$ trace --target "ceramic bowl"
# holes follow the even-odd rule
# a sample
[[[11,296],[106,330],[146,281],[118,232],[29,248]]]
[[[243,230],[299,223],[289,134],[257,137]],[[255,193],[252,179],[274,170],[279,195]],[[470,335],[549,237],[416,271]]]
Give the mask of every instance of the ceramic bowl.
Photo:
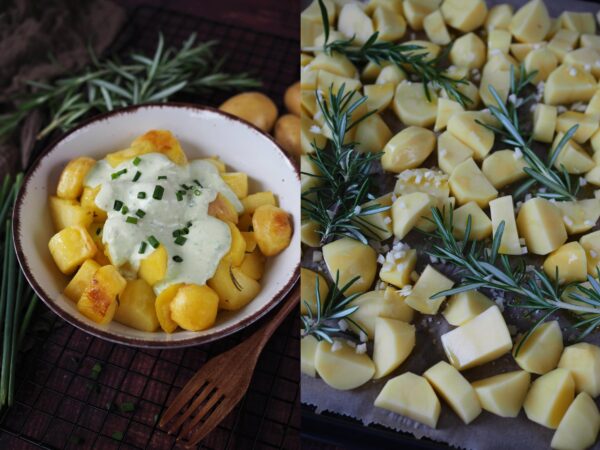
[[[271,137],[244,121],[209,107],[181,104],[161,104],[130,107],[95,117],[69,132],[45,150],[26,176],[14,210],[14,239],[18,259],[26,277],[40,298],[60,317],[86,332],[111,341],[139,347],[181,347],[209,342],[229,335],[253,323],[281,301],[298,279],[300,255],[300,185],[298,169]],[[220,311],[215,326],[202,332],[178,331],[173,334],[139,331],[113,321],[107,325],[98,325],[78,312],[76,305],[62,293],[69,279],[58,270],[48,250],[48,241],[54,233],[47,198],[55,193],[59,175],[69,160],[82,155],[100,159],[110,152],[127,147],[132,140],[150,129],[169,129],[177,137],[189,159],[218,155],[232,171],[246,172],[249,176],[251,192],[269,190],[275,193],[282,208],[290,213],[293,220],[294,234],[289,247],[268,261],[259,295],[245,307],[235,312]]]

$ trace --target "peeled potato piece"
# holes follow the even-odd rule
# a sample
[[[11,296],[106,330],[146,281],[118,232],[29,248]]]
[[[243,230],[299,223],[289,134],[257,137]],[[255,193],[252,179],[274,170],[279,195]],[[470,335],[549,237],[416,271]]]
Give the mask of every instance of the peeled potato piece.
[[[526,177],[527,175],[523,170],[527,165],[522,155],[517,154],[514,150],[498,150],[485,158],[482,164],[482,171],[486,177],[497,190]]]
[[[491,200],[489,204],[490,208],[490,212],[493,230],[493,236],[495,236],[501,222],[504,222],[504,228],[498,251],[500,254],[517,255],[522,254],[516,223],[512,196],[510,195]]]
[[[443,275],[434,269],[431,265],[427,265],[420,276],[406,300],[406,304],[412,308],[424,314],[436,314],[446,297],[442,296],[435,299],[430,299],[433,295],[445,290],[451,289],[453,285],[453,281]]]
[[[533,382],[524,402],[524,411],[529,419],[547,428],[556,429],[568,408],[574,398],[574,382],[572,377],[567,369],[557,368],[545,374],[538,378]]]
[[[586,251],[587,261],[587,266],[588,274],[591,275],[596,276],[598,267],[600,269],[600,231],[596,231],[585,235],[580,238],[579,242]]]
[[[486,18],[485,23],[485,29],[489,32],[492,30],[497,29],[508,30],[509,28],[513,13],[513,9],[512,5],[508,4],[500,4],[492,7],[489,11]]]
[[[494,133],[490,130],[477,123],[477,121],[483,121],[480,113],[476,112],[463,112],[452,115],[447,124],[447,130],[473,150],[475,159],[482,160],[490,151],[494,143]]]
[[[428,99],[425,92],[423,83],[415,83],[403,81],[396,88],[393,104],[393,109],[401,121],[407,125],[411,125],[425,127],[429,127],[433,125],[436,119],[437,109],[437,95],[433,89],[429,89],[429,93],[430,99]]]
[[[450,177],[449,182],[452,193],[456,198],[459,204],[464,204],[473,201],[483,208],[487,206],[491,200],[497,197],[498,192],[490,183],[474,161],[472,157],[456,166]]]
[[[315,369],[324,382],[335,389],[342,390],[347,390],[354,389],[362,385],[371,379],[375,372],[375,367],[372,361],[366,353],[357,353],[355,349],[343,341],[336,341],[333,345],[325,341],[321,341],[317,346],[315,354]]]
[[[384,153],[381,159],[381,163],[385,171],[400,173],[404,170],[420,166],[432,152],[435,146],[436,139],[435,134],[431,131],[422,127],[410,126],[397,133],[383,148]]]
[[[388,318],[406,322],[412,321],[414,311],[405,303],[405,298],[395,294],[394,288],[389,288],[385,290],[377,290],[366,292],[351,302],[351,306],[360,306],[350,317],[367,335],[368,338],[373,339],[376,332],[376,322],[378,317]]]
[[[495,304],[485,295],[475,290],[468,291],[455,294],[450,297],[444,310],[442,313],[448,323],[455,326],[459,326],[476,316]]]
[[[159,293],[155,301],[155,307],[157,318],[161,328],[167,333],[173,333],[177,327],[177,323],[171,318],[170,304],[179,289],[184,284],[175,284],[169,286]]]
[[[226,112],[243,119],[251,123],[263,131],[270,132],[274,125],[278,114],[277,107],[271,99],[262,93],[256,92],[245,92],[237,95],[230,98],[220,105],[219,109]]]
[[[451,133],[445,130],[438,138],[437,146],[438,166],[445,172],[450,175],[458,165],[468,159],[473,157],[474,151]]]
[[[559,283],[564,284],[577,281],[587,281],[587,265],[585,249],[577,242],[570,242],[563,245],[548,255],[544,262],[543,267],[545,273],[554,281],[555,277],[558,269]]]
[[[474,382],[472,385],[477,395],[483,409],[501,417],[517,417],[522,406],[529,388],[531,377],[529,373],[525,371],[515,371],[494,376]]]
[[[471,220],[471,227],[469,235],[469,240],[482,240],[492,235],[492,222],[486,214],[476,202],[471,201],[453,211],[453,235],[458,239],[462,240],[465,238],[468,219],[470,216]]]
[[[392,216],[393,232],[395,237],[400,240],[404,238],[415,226],[421,218],[430,214],[431,208],[435,206],[437,202],[435,198],[427,194],[420,192],[416,192],[404,195],[395,200],[392,206]]]
[[[517,41],[524,42],[538,42],[544,39],[550,28],[550,17],[543,0],[532,0],[524,5],[513,15],[510,26],[510,30]]]
[[[456,39],[450,51],[450,60],[452,64],[470,69],[480,69],[485,62],[486,56],[486,46],[479,36],[474,33],[468,33]]]
[[[574,380],[576,392],[585,392],[594,398],[600,395],[600,347],[589,343],[580,342],[572,345],[565,348],[558,363],[558,367],[569,370]]]
[[[317,339],[313,335],[309,335],[301,338],[300,343],[300,364],[301,372],[308,375],[312,377],[316,377],[315,358],[316,350],[318,343]]]
[[[557,321],[551,321],[542,324],[529,335],[524,343],[520,345],[521,339],[515,344],[514,353],[515,360],[520,367],[528,372],[538,374],[544,374],[556,368],[563,349],[563,336],[559,325]]]
[[[587,393],[581,392],[571,404],[560,422],[551,442],[551,448],[559,450],[563,450],[584,449],[592,447],[596,441],[598,433],[600,429],[600,413],[593,399]]]
[[[378,317],[375,321],[375,331],[373,359],[376,368],[374,378],[377,379],[384,377],[401,365],[410,354],[415,345],[415,326],[402,321],[388,318]]]
[[[219,298],[216,293],[209,287],[205,285],[198,285],[190,284],[180,287],[175,296],[169,304],[172,320],[182,328],[191,331],[200,331],[211,327],[215,323],[219,304]]]
[[[516,221],[519,233],[525,240],[529,252],[539,255],[545,255],[555,250],[567,241],[567,233],[565,228],[558,208],[547,200],[542,198],[534,198],[525,202],[520,209]]]
[[[372,285],[376,272],[376,254],[372,247],[350,238],[343,238],[325,245],[322,249],[324,259],[331,276],[335,281],[339,272],[339,287],[343,286],[358,276],[358,280],[352,284],[346,292],[346,295],[351,295],[355,293],[366,291]]]
[[[329,293],[329,287],[326,279],[321,274],[305,268],[301,268],[301,314],[306,314],[310,308],[316,314],[316,291],[317,279],[319,284],[318,289],[321,302],[323,302]]]
[[[578,68],[562,65],[558,67],[549,75],[544,88],[544,103],[550,105],[569,104],[577,102],[588,102],[596,92],[597,88],[597,84],[595,78],[589,73]]]

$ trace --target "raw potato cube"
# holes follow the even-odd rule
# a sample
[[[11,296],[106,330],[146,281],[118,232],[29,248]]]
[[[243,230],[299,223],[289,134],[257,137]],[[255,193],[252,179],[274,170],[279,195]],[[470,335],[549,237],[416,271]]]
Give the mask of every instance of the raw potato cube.
[[[370,0],[365,7],[365,12],[370,15],[376,8],[380,6],[398,14],[403,14],[403,4],[402,0]]]
[[[586,12],[581,12],[581,13],[570,11],[564,11],[561,15],[559,19],[563,28],[575,31],[581,34],[589,34],[593,35],[596,34],[596,22],[592,13]]]
[[[309,47],[314,45],[315,38],[319,35],[323,33],[323,25],[319,22],[314,21],[307,18],[301,15],[300,20],[300,41],[301,47]]]
[[[579,101],[584,102],[588,102],[596,92],[597,86],[594,76],[587,72],[578,68],[561,65],[554,70],[549,76],[546,82],[544,90],[544,103],[551,105],[568,104],[574,103]]]
[[[213,276],[208,282],[209,287],[213,289],[217,294],[219,298],[219,308],[227,310],[237,310],[245,306],[257,296],[260,291],[261,287],[259,283],[247,275],[239,268],[231,266],[229,262],[222,260]]]
[[[436,314],[446,297],[442,296],[431,300],[432,296],[438,293],[452,288],[454,282],[435,270],[431,265],[427,265],[420,276],[406,300],[406,304],[412,308],[424,314]]]
[[[107,265],[100,268],[96,271],[88,285],[77,302],[77,308],[82,314],[91,320],[101,325],[105,325],[112,321],[118,304],[118,298],[124,290],[127,284],[125,279],[121,276],[116,268],[111,265]]]
[[[493,63],[494,60],[490,60],[484,67],[482,71],[479,91],[481,99],[486,106],[496,106],[497,103],[490,90],[490,86],[493,86],[503,103],[506,103],[510,89],[510,72],[506,70],[499,70]]]
[[[600,216],[600,199],[595,198],[593,199],[587,199],[572,201],[556,202],[555,205],[561,212],[563,221],[567,230],[568,234],[578,234],[588,231],[594,227]]]
[[[487,15],[487,7],[485,1],[481,0],[444,0],[441,6],[441,11],[447,24],[465,33],[476,29],[483,25]]]
[[[61,272],[68,275],[74,272],[76,268],[86,260],[94,257],[97,251],[97,248],[87,230],[80,225],[65,228],[54,235],[49,241],[48,246],[50,252],[56,264]]]
[[[174,284],[169,286],[160,292],[155,301],[155,309],[158,321],[163,331],[167,333],[173,333],[177,328],[177,323],[172,320],[171,313],[170,304],[177,293],[180,287],[184,286],[184,284],[180,283],[178,284]]]
[[[443,200],[448,198],[449,194],[448,176],[440,171],[422,168],[406,170],[399,174],[394,189],[394,193],[399,196],[417,192],[421,192],[426,193],[431,196]]]
[[[247,198],[248,192],[248,177],[246,173],[238,172],[232,172],[228,173],[222,173],[221,177],[227,184],[239,199]]]
[[[68,284],[63,292],[70,300],[77,302],[91,281],[96,271],[100,268],[100,264],[90,258],[84,262]]]
[[[362,70],[360,76],[361,81],[370,83],[375,82],[381,71],[385,67],[391,64],[385,61],[383,61],[379,64],[372,62],[368,62]]]
[[[435,429],[441,410],[441,405],[433,389],[429,383],[425,378],[410,372],[406,373],[388,380],[374,402],[375,406],[397,413],[424,424]]]
[[[317,372],[324,382],[335,389],[342,390],[349,390],[357,388],[370,380],[373,376],[375,372],[375,365],[366,353],[357,353],[355,349],[343,341],[335,341],[335,348],[329,343],[325,341],[321,341],[317,346],[315,354],[315,367]]]
[[[240,270],[245,274],[251,278],[258,281],[262,278],[264,272],[266,257],[261,253],[259,249],[255,249],[255,250],[251,252],[247,252],[240,266]]]
[[[488,59],[496,54],[501,53],[508,54],[512,37],[508,30],[495,29],[488,32],[488,38],[487,48],[488,52]]]
[[[598,50],[600,50],[600,36],[589,34],[584,34],[580,36],[580,46],[583,47],[589,47],[594,48]]]
[[[450,43],[451,39],[440,10],[435,10],[424,18],[423,22],[423,26],[427,36],[430,41],[440,45],[446,45]]]
[[[98,185],[96,188],[84,187],[81,197],[81,206],[91,211],[93,216],[94,221],[102,222],[107,219],[107,213],[102,209],[95,204],[95,199],[100,190],[102,186]]]
[[[358,4],[348,3],[341,8],[338,19],[338,30],[348,38],[354,37],[356,43],[361,45],[365,43],[369,37],[373,34],[374,30],[371,18],[369,18]]]
[[[580,49],[573,50],[566,53],[563,60],[563,64],[570,66],[577,67],[578,69],[590,72],[597,78],[600,74],[600,66],[596,65],[596,63],[600,57],[600,53],[598,50],[591,48],[578,48]]]
[[[513,9],[512,5],[508,4],[500,4],[492,7],[489,11],[486,18],[485,25],[485,29],[489,32],[495,29],[509,30],[510,25],[513,13]]]
[[[477,120],[482,121],[481,115],[477,112],[464,112],[454,114],[449,120],[447,126],[447,130],[473,150],[475,159],[482,160],[490,151],[494,143],[494,133],[490,130],[477,123]]]
[[[571,51],[575,46],[577,42],[579,35],[577,32],[571,30],[563,29],[559,29],[557,33],[553,37],[548,44],[547,48],[555,54],[559,62],[563,62],[564,59],[567,53]]]
[[[540,42],[538,43],[519,43],[511,44],[510,49],[510,54],[514,56],[518,62],[524,62],[525,59],[530,52],[537,49],[546,47],[546,42]]]
[[[232,222],[233,224],[237,224],[239,219],[237,212],[235,208],[231,202],[221,193],[217,193],[216,199],[209,204],[208,209],[208,214],[221,220],[227,222]],[[250,197],[246,197],[243,201],[245,201]]]
[[[215,322],[219,305],[219,298],[216,293],[212,289],[205,285],[186,284],[179,289],[169,305],[171,312],[171,319],[182,328],[191,331],[200,331],[211,327]]]
[[[118,322],[141,331],[154,332],[160,327],[156,313],[155,304],[156,297],[151,286],[142,279],[129,280],[123,292],[119,298],[119,303],[114,319]]]
[[[528,372],[538,374],[544,374],[556,368],[563,350],[563,338],[559,323],[556,321],[551,321],[542,324],[538,327],[529,335],[524,343],[520,345],[521,339],[516,342],[513,352],[515,360],[520,367]]]
[[[463,112],[464,110],[462,106],[456,101],[445,98],[438,98],[438,106],[437,115],[434,127],[434,131],[441,131],[445,129],[447,125],[448,120],[454,113]]]
[[[437,208],[440,212],[445,212],[444,218],[448,218],[450,211],[454,209],[456,201],[454,197],[446,198],[434,197],[433,207]],[[436,229],[436,225],[432,222],[433,214],[430,207],[426,214],[423,215],[417,222],[415,226],[416,229],[426,232],[431,232]]]
[[[492,235],[492,222],[486,214],[476,202],[471,201],[453,211],[453,219],[452,223],[453,227],[453,234],[457,239],[462,240],[465,238],[467,224],[469,215],[471,218],[471,228],[469,236],[469,240],[482,240]]]
[[[554,281],[556,277],[556,272],[558,268],[559,283],[564,284],[579,281],[587,281],[587,265],[585,249],[577,242],[570,242],[563,245],[548,255],[544,262],[543,267],[546,274]]]
[[[373,379],[379,379],[389,374],[402,364],[411,353],[415,345],[415,326],[399,320],[379,317],[375,321],[375,332],[373,356],[373,360],[376,369]]]
[[[357,69],[345,55],[338,53],[329,54],[322,52],[316,54],[315,59],[310,63],[308,70],[312,72],[323,71],[346,78],[354,78],[357,73]],[[301,88],[314,90],[316,86],[309,87],[305,85]]]
[[[538,42],[544,40],[550,28],[550,17],[543,0],[532,0],[524,5],[513,15],[510,26],[510,30],[516,40],[522,42]]]
[[[376,7],[372,18],[375,29],[378,33],[378,39],[384,41],[396,41],[402,38],[406,31],[406,22],[401,14],[395,14],[385,7]]]
[[[160,244],[160,246],[142,260],[141,260],[139,268],[138,275],[151,286],[153,286],[164,278],[167,272],[168,260],[168,253],[166,247]]]
[[[434,125],[436,119],[438,98],[436,93],[433,89],[429,89],[430,99],[427,98],[424,88],[423,83],[417,83],[402,81],[396,88],[393,104],[394,111],[398,117],[404,124],[425,127],[430,127]]]
[[[482,408],[487,411],[502,417],[517,417],[522,406],[529,388],[531,377],[529,373],[525,371],[514,371],[475,381],[472,385],[477,395]]]
[[[349,306],[357,306],[359,307],[355,312],[351,314],[349,318],[357,324],[359,328],[355,327],[351,324],[350,325],[358,334],[361,328],[366,334],[369,339],[373,339],[375,335],[375,322],[377,317],[379,317],[384,308],[385,301],[385,292],[382,290],[375,290],[373,291],[365,292],[352,301]]]
[[[181,165],[187,164],[187,158],[178,141],[170,131],[166,130],[151,130],[140,136],[132,142],[130,147],[137,153],[126,159],[129,159],[139,155],[154,152],[158,152],[163,154],[176,164]]]
[[[384,292],[384,300],[381,311],[379,313],[379,317],[382,317],[400,320],[408,323],[412,322],[414,315],[414,310],[406,304],[406,297],[393,287],[388,286]]]
[[[486,157],[483,161],[482,166],[482,171],[486,177],[497,190],[526,177],[527,175],[523,170],[527,165],[523,157],[512,150],[499,150]]]
[[[564,166],[568,173],[573,174],[582,174],[589,171],[595,167],[595,162],[581,146],[572,139],[567,142],[567,143],[562,149],[555,161],[554,166],[562,171],[561,166]],[[563,136],[563,133],[558,132],[553,143],[552,148],[556,148]]]
[[[380,72],[376,78],[375,82],[377,85],[388,84],[392,84],[394,89],[394,95],[395,93],[396,87],[406,79],[406,73],[402,69],[395,65],[388,65],[383,67]]]
[[[599,126],[600,117],[597,115],[586,114],[574,111],[566,111],[557,117],[556,130],[559,132],[565,133],[575,125],[579,125],[573,136],[573,140],[580,144],[584,143],[598,130]]]
[[[450,297],[442,314],[450,325],[457,326],[463,325],[465,323],[469,320],[478,315],[495,304],[485,295],[475,290],[468,291],[455,294]]]
[[[300,141],[302,152],[305,154],[314,153],[313,143],[319,148],[323,148],[327,140],[327,139],[320,131],[316,133],[314,131],[314,127],[320,129],[312,119],[306,114],[302,114],[301,119]],[[302,179],[305,177],[302,174]]]
[[[539,255],[545,255],[555,250],[567,241],[567,233],[562,221],[561,214],[554,204],[545,199],[537,197],[526,201],[521,207],[517,219],[517,225],[519,233],[525,240],[529,252]]]
[[[322,249],[324,259],[332,279],[335,280],[339,271],[339,286],[343,286],[350,282],[354,277],[360,277],[346,291],[347,296],[351,295],[355,293],[367,291],[374,281],[377,267],[376,259],[377,255],[373,248],[360,242],[350,238],[343,238],[324,245]]]
[[[405,251],[400,251],[401,256],[393,259],[393,262],[384,262],[379,274],[381,280],[396,287],[401,288],[411,283],[410,276],[415,267],[417,259],[417,253],[415,249],[410,249]],[[394,252],[389,252],[390,256]]]
[[[518,255],[522,254],[516,222],[512,197],[513,196],[509,195],[490,201],[490,211],[494,238],[501,222],[504,222],[504,229],[499,249],[499,254]]]
[[[587,393],[580,393],[570,405],[562,419],[555,433],[551,442],[551,448],[559,450],[585,449],[592,447],[596,441],[598,433],[600,429],[600,413],[593,399]]]
[[[486,56],[486,49],[485,44],[480,37],[473,33],[468,33],[456,39],[450,51],[450,62],[454,65],[470,69],[480,69],[485,62]]]
[[[486,178],[472,158],[469,158],[457,166],[452,173],[449,182],[452,193],[461,205],[472,201],[476,202],[482,208],[487,206],[491,200],[497,197],[498,192]]]
[[[253,229],[257,243],[263,255],[267,256],[273,256],[278,254],[286,248],[287,248],[291,240],[292,233],[292,229],[289,216],[284,210],[272,205],[262,205],[256,209],[252,218]]]
[[[416,31],[419,31],[423,29],[423,25],[424,19],[428,14],[432,12],[432,9],[427,7],[428,6],[409,0],[404,0],[403,3],[404,16],[410,27],[411,28]]]
[[[319,284],[318,289],[321,302],[323,302],[329,293],[329,287],[326,279],[321,274],[305,268],[301,268],[301,314],[307,314],[309,308],[314,313],[316,313],[316,292],[317,279]]]
[[[301,180],[301,192],[303,193],[314,187],[316,187],[323,183],[321,181],[319,178],[322,174],[315,163],[312,159],[313,155],[302,155],[300,158]],[[247,210],[245,214],[251,214]],[[273,195],[273,201],[275,200]]]
[[[381,152],[385,145],[392,138],[392,133],[387,125],[379,115],[376,112],[360,122],[356,127],[356,133],[355,138],[358,143],[355,148],[357,150],[362,152],[377,153]]]
[[[315,22],[321,23],[321,16],[320,7],[317,1],[312,1],[308,7],[301,12],[301,17],[309,20]],[[328,14],[328,20],[331,26],[334,24],[336,16],[336,3],[332,0],[324,0],[324,4]]]
[[[469,382],[452,366],[444,361],[441,361],[436,364],[425,371],[423,375],[429,382],[440,396],[446,401],[465,424],[469,424],[481,413],[482,409],[475,391]]]
[[[548,77],[556,68],[558,64],[558,60],[554,52],[552,52],[549,48],[543,47],[544,48],[535,49],[528,53],[524,61],[525,68],[528,74],[529,73],[537,70],[537,73],[531,81],[536,84],[542,81],[546,81]]]
[[[573,379],[569,371],[561,368],[557,368],[552,371],[545,374],[538,378],[533,382],[524,402],[524,411],[529,419],[547,428],[556,429],[568,408],[574,398],[575,387]]]
[[[394,83],[387,83],[381,84],[365,85],[363,88],[364,95],[367,97],[366,104],[369,111],[375,110],[381,112],[387,109],[391,103],[394,96],[395,87]]]
[[[301,372],[312,377],[316,377],[315,359],[315,355],[318,342],[316,338],[312,335],[308,335],[301,338],[300,343],[300,364]]]
[[[391,211],[389,209],[378,213],[361,216],[359,225],[363,231],[368,235],[370,234],[375,236],[382,241],[387,239],[392,236],[392,230]],[[391,197],[392,193],[390,193],[369,201],[361,205],[361,210],[365,212],[365,209],[375,205],[391,207],[392,202]],[[364,226],[366,222],[369,226]]]
[[[462,83],[458,85],[457,90],[467,98],[467,109],[472,110],[476,110],[480,103],[480,99],[478,86],[470,81],[466,81],[466,83]],[[441,93],[442,97],[450,98],[444,89]]]
[[[587,270],[589,275],[596,276],[598,268],[600,268],[600,231],[596,231],[585,235],[580,238],[579,242],[586,252],[587,266]]]
[[[438,138],[437,148],[438,166],[445,172],[450,175],[458,165],[468,159],[473,157],[473,150],[452,134],[445,130]]]
[[[277,206],[277,202],[273,193],[269,191],[265,192],[259,192],[249,195],[241,201],[244,207],[244,211],[248,213],[253,214],[259,206],[268,205]],[[231,221],[235,223],[237,221]]]
[[[463,370],[490,362],[509,352],[512,347],[511,337],[503,317],[498,307],[494,305],[462,325],[446,333],[441,336],[443,346],[450,363],[459,370]]]
[[[93,222],[93,215],[92,211],[82,206],[75,200],[64,199],[54,196],[49,196],[49,206],[55,230],[59,231],[67,227],[78,225],[82,226],[86,228]]]
[[[408,194],[399,197],[392,205],[392,216],[393,230],[394,236],[401,241],[412,229],[422,217],[430,214],[431,208],[436,205],[436,200],[428,194],[417,192]]]
[[[320,243],[321,237],[319,233],[319,225],[317,222],[310,220],[301,222],[301,243],[310,247],[319,247]]]
[[[586,107],[585,114],[594,115],[600,114],[600,90],[598,90],[593,96]],[[593,151],[597,151],[595,147]]]
[[[600,395],[600,347],[587,343],[582,342],[571,345],[565,348],[558,363],[558,367],[569,370],[574,380],[576,392],[585,392],[594,398]]]
[[[111,264],[110,260],[107,255],[105,251],[105,247],[102,241],[103,223],[92,223],[88,228],[88,232],[92,238],[97,248],[97,251],[93,259],[102,266]]]
[[[79,157],[70,161],[63,170],[60,176],[56,192],[58,197],[64,199],[69,199],[73,200],[78,198],[82,194],[85,177],[96,161],[94,159],[87,157]]]
[[[556,106],[547,105],[540,103],[536,105],[534,112],[533,127],[532,135],[534,140],[546,143],[552,142],[556,128],[557,116],[557,110]]]

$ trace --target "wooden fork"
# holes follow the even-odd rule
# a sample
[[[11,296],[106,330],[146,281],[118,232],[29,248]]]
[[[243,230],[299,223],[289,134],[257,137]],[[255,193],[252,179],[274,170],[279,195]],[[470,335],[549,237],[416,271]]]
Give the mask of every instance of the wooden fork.
[[[300,289],[298,285],[288,296],[279,310],[259,329],[237,346],[215,357],[202,366],[199,370],[182,389],[162,417],[158,425],[170,434],[175,434],[181,427],[176,440],[188,447],[194,446],[216,427],[230,412],[241,399],[248,389],[259,355],[273,333],[288,315],[298,305]],[[164,426],[174,419],[173,423],[168,428]]]

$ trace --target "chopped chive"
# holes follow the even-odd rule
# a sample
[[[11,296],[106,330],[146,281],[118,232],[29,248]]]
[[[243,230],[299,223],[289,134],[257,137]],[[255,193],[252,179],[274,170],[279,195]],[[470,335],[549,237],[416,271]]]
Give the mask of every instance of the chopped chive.
[[[157,200],[161,200],[163,196],[164,192],[164,188],[162,186],[158,185],[156,185],[153,194],[153,198]]]
[[[121,412],[130,412],[135,410],[135,405],[131,402],[124,402],[119,405],[119,408]]]
[[[95,364],[92,368],[91,378],[95,380],[96,379],[97,379],[99,375],[102,370],[102,366],[98,363],[95,363]]]
[[[166,180],[167,178],[167,176],[161,175],[162,176],[158,176],[157,179],[160,180]]]
[[[184,237],[180,235],[180,236],[177,237],[174,242],[175,242],[176,245],[178,245],[182,246],[187,240],[188,239]]]
[[[178,191],[177,190],[176,195],[178,201],[182,201],[183,199],[183,193],[184,195],[183,191]]]
[[[180,236],[181,234],[181,230],[174,230],[172,234],[172,236],[176,238]]]
[[[138,199],[145,199],[146,197],[146,193],[144,192],[139,192],[137,196]]]
[[[189,235],[189,229],[186,227],[181,230],[181,234],[187,235],[188,233]]]
[[[112,438],[115,440],[120,441],[123,439],[123,432],[117,431],[119,432],[115,432],[112,434]]]
[[[192,226],[192,222],[190,221],[188,221],[186,225],[187,228],[188,226],[188,228]]]
[[[116,179],[122,175],[128,172],[126,168],[123,169],[118,171],[111,174],[111,179]]]
[[[119,200],[115,200],[113,207],[114,210],[117,211],[121,210],[121,209],[123,206],[123,202]]]
[[[174,255],[172,259],[176,262],[179,263],[181,263],[183,260],[183,258],[179,257],[181,256],[176,255],[175,256]]]
[[[133,182],[137,182],[140,178],[142,174],[140,171],[137,171],[132,180]]]
[[[132,224],[136,224],[138,223],[138,219],[137,217],[129,216],[126,218],[126,222]]]
[[[143,210],[139,209],[134,213],[140,218],[143,218],[144,217],[146,213]]]
[[[140,164],[141,160],[141,158],[137,157],[135,157],[133,161],[133,165],[136,166],[138,166]]]
[[[125,205],[124,205],[121,210],[121,213],[124,215],[128,213],[129,211],[128,207]]]
[[[95,235],[100,235],[100,232],[101,234],[103,228],[102,227],[98,227],[100,228],[97,228],[95,233],[97,234]]]
[[[181,184],[181,187],[183,187],[183,189],[187,190],[191,189],[191,186],[189,186],[185,184]]]
[[[149,244],[154,248],[158,248],[160,244],[158,240],[152,235],[151,235],[148,239]]]
[[[202,192],[200,190],[196,189],[195,191],[194,189],[194,193],[196,196],[200,196]]]
[[[144,241],[141,242],[140,247],[138,253],[140,254],[144,254],[147,247],[147,243]]]
[[[203,185],[196,179],[194,179],[194,183],[200,187],[203,188]]]

